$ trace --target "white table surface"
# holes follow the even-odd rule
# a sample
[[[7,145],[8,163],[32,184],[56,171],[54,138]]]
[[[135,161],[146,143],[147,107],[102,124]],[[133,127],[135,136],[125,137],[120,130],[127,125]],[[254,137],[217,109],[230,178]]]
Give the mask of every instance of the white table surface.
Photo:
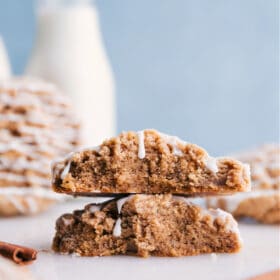
[[[219,280],[244,279],[262,273],[271,271],[279,268],[279,238],[280,226],[263,225],[241,222],[239,226],[244,243],[242,251],[236,254],[201,255],[192,257],[168,258],[151,257],[147,259],[125,256],[103,257],[96,257],[92,258],[84,257],[77,257],[54,254],[50,249],[51,243],[54,233],[55,220],[63,213],[70,212],[75,209],[83,208],[85,201],[76,200],[57,205],[48,211],[39,215],[31,217],[21,217],[5,219],[0,219],[0,240],[19,244],[32,247],[39,250],[38,259],[32,264],[28,266],[34,279],[47,280],[60,280],[89,279],[93,280],[100,279],[146,280],[153,279],[169,280],[182,279],[208,279]]]

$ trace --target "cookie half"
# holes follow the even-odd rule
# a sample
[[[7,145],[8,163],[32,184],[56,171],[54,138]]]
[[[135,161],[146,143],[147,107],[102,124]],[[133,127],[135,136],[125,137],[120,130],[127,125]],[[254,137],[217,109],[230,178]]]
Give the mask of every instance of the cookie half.
[[[165,135],[154,130],[146,130],[138,132],[125,132],[114,138],[104,141],[100,147],[89,148],[69,154],[65,159],[57,162],[53,165],[53,188],[56,192],[80,195],[117,194],[139,193],[150,194],[169,193],[187,195],[222,194],[250,191],[250,175],[249,166],[231,158],[211,158],[206,151],[197,145],[185,142],[176,137]]]
[[[208,253],[231,253],[238,252],[242,245],[236,221],[231,215],[221,210],[205,210],[189,202],[185,198],[169,195],[133,195],[120,199],[115,199],[101,205],[91,204],[86,206],[84,210],[75,211],[71,214],[65,214],[56,221],[56,233],[53,243],[54,251],[64,254],[73,254],[83,256],[103,256],[124,254],[143,257],[154,256],[187,256]]]

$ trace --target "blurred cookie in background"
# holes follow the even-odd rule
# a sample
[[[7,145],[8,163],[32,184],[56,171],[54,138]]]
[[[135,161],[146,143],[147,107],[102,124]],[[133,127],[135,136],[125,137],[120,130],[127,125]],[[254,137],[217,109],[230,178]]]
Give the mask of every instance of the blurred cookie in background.
[[[23,214],[34,214],[46,209],[60,198],[51,190],[50,173],[50,166],[53,159],[68,153],[74,149],[79,145],[79,123],[76,118],[70,102],[66,96],[64,95],[53,85],[38,79],[21,77],[0,81],[0,216],[9,216]]]
[[[252,150],[236,155],[236,157],[243,162],[250,164],[251,169],[252,187],[252,191],[247,193],[242,193],[230,196],[222,197],[212,197],[207,199],[207,207],[216,208],[218,207],[230,212],[236,217],[249,217],[263,223],[280,223],[280,145],[275,143],[276,144],[267,144]]]

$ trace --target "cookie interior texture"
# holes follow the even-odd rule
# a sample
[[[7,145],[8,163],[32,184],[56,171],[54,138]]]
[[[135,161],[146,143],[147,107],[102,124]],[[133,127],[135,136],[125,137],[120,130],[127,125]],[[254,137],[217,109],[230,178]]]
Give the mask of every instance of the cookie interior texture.
[[[123,254],[135,255],[143,257],[154,256],[186,256],[204,253],[231,253],[239,251],[241,247],[241,242],[236,222],[231,215],[221,210],[204,210],[181,197],[168,195],[131,195],[122,199],[115,199],[101,205],[90,204],[86,206],[84,210],[75,211],[71,214],[65,214],[58,219],[56,225],[56,233],[53,243],[53,249],[58,252],[68,254],[74,254],[82,256],[103,256]]]
[[[154,130],[147,130],[138,132],[127,132],[106,141],[99,147],[86,149],[70,154],[65,159],[53,165],[53,187],[56,192],[69,193],[84,195],[95,195],[99,193],[139,193],[152,194],[167,193],[191,195],[199,195],[212,193],[225,194],[246,191],[250,191],[250,176],[248,167],[237,160],[229,158],[214,158],[209,156],[205,150],[196,145],[184,142],[176,137],[165,135]]]

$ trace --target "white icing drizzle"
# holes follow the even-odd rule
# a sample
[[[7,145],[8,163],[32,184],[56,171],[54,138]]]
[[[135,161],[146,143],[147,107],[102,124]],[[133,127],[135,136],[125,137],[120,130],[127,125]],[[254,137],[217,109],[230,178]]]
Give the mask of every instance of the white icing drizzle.
[[[180,142],[179,138],[175,136],[169,136],[168,138],[164,138],[168,141],[166,142],[171,145],[173,150],[173,154],[178,156],[182,156],[183,154],[182,152],[178,147],[177,143]]]
[[[34,197],[28,196],[29,197],[25,197],[25,200],[28,206],[28,212],[32,213],[36,213],[38,210],[38,204],[35,200]]]
[[[68,173],[70,169],[71,164],[71,160],[69,160],[67,164],[63,170],[60,176],[61,179],[63,180]]]
[[[118,218],[114,226],[113,232],[113,236],[119,237],[120,235],[121,237],[121,218]]]
[[[26,208],[22,202],[22,198],[19,198],[11,194],[9,194],[4,197],[21,213],[30,213],[32,214],[37,212],[38,210],[38,204],[34,197],[28,196],[27,196],[23,198],[25,202],[27,207]]]
[[[93,213],[97,211],[101,211],[100,210],[101,205],[96,205],[92,204],[91,206],[90,204],[89,211],[91,213]]]
[[[41,174],[48,175],[49,175],[49,170],[48,172],[49,166],[49,161],[47,160],[41,159],[41,161],[30,161],[23,157],[20,157],[15,160],[5,156],[6,155],[1,155],[0,162],[0,168],[3,169],[11,169],[14,171],[18,171],[29,170],[37,172]]]
[[[65,156],[64,159],[60,159],[52,161],[51,165],[52,167],[52,177],[54,181],[56,177],[60,172],[60,178],[63,180],[68,173],[70,169],[71,165],[72,157],[73,157],[75,153],[73,152],[71,152]],[[63,169],[61,173],[61,171],[62,167]]]
[[[212,224],[218,218],[222,220],[225,224],[225,228],[227,231],[234,232],[238,233],[238,226],[232,215],[220,209],[208,209],[200,208],[202,212],[200,213],[204,216],[210,216],[212,220]],[[188,204],[193,204],[192,200],[189,198],[188,198],[181,196],[173,195],[172,198],[176,200],[182,201]]]
[[[122,207],[124,204],[132,195],[130,195],[123,198],[119,199],[118,199],[116,203],[117,203],[118,214],[119,216],[114,226],[113,232],[113,236],[116,236],[117,237],[121,235],[121,220],[120,216]]]
[[[183,154],[182,150],[178,147],[178,143],[180,143],[182,145],[187,145],[187,142],[186,142],[175,136],[166,135],[166,134],[156,131],[162,138],[167,144],[171,145],[173,154],[177,156],[182,156]],[[139,131],[137,132],[138,140],[138,158],[142,159],[145,158],[145,138],[145,131]]]
[[[57,126],[58,127],[52,126],[52,128],[44,127],[39,127],[22,124],[21,124],[19,128],[19,129],[21,133],[34,136],[37,139],[44,141],[44,138],[47,137],[47,139],[52,140],[56,140],[58,141],[60,145],[66,140],[70,141],[75,139],[76,133],[75,129],[70,127],[66,128],[66,126],[63,127],[63,136],[60,130],[60,133],[59,130],[61,129],[61,125]]]
[[[0,172],[0,179],[13,182],[24,183],[29,182],[32,184],[36,184],[44,186],[48,186],[50,184],[50,180],[46,178],[41,177],[34,174],[32,175],[18,175],[13,173],[7,172]]]
[[[51,162],[52,178],[52,182],[54,182],[59,173],[60,175],[60,179],[61,177],[62,181],[69,172],[71,166],[71,162],[73,157],[76,153],[78,153],[89,150],[90,151],[95,151],[99,152],[100,150],[100,146],[96,146],[92,147],[83,147],[78,149],[77,148],[75,152],[71,152],[66,155],[65,157],[56,159]],[[100,191],[95,191],[98,192]]]
[[[123,198],[118,199],[116,203],[117,203],[118,214],[122,213],[121,212],[121,210],[125,202],[132,196],[134,195],[129,195]]]
[[[11,89],[18,95],[24,95],[22,99],[17,98],[17,102],[21,101],[20,105],[28,105],[35,104],[31,102],[25,103],[27,93],[29,98],[40,96],[40,100],[32,100],[39,102],[41,99],[42,101],[57,104],[65,106],[69,106],[70,102],[68,98],[60,92],[56,86],[50,83],[44,81],[37,78],[25,77],[18,78],[14,78],[7,80],[0,80],[0,88],[2,92],[6,91],[8,94]],[[13,100],[10,101],[14,103],[11,105],[15,104]]]
[[[10,151],[15,151],[27,156],[31,153],[31,155],[36,154],[45,153],[50,155],[59,153],[59,154],[66,149],[70,149],[70,146],[64,145],[63,149],[58,148],[59,142],[55,143],[57,144],[51,145],[48,140],[48,142],[46,142],[46,138],[41,138],[45,140],[40,141],[40,139],[34,135],[33,137],[27,136],[23,136],[19,138],[13,139],[6,140],[2,140],[2,143],[0,145],[0,153],[4,153]],[[35,142],[35,145],[30,144]],[[52,140],[55,141],[55,139]]]
[[[38,187],[14,187],[10,186],[12,187],[4,187],[0,188],[0,195],[7,196],[32,196],[46,198],[57,200],[64,200],[65,198],[65,196],[56,193],[49,189]]]
[[[50,155],[54,154],[59,151],[58,150],[53,148],[46,145],[41,145],[41,144],[37,146],[30,145],[29,143],[25,143],[21,140],[17,141],[11,140],[14,142],[6,143],[1,143],[0,146],[0,153],[6,153],[10,151],[14,151],[26,156],[30,154],[37,159],[40,158],[37,156],[43,153]]]
[[[24,207],[20,201],[19,202],[18,198],[11,195],[7,195],[6,197],[7,201],[8,199],[12,205],[21,213],[25,213],[26,211]]]
[[[224,211],[218,208],[219,209],[211,209],[205,210],[205,214],[207,215],[208,214],[212,218],[213,224],[215,220],[218,219],[222,220],[225,226],[225,228],[227,231],[236,233],[239,235],[238,225],[237,223],[231,214]]]
[[[173,136],[158,132],[158,133],[163,139],[167,144],[171,145],[173,154],[178,156],[182,156],[184,154],[178,146],[178,142],[179,143],[184,146],[188,144],[188,143],[184,141],[176,136]]]
[[[145,136],[144,131],[139,131],[138,133],[137,131],[138,141],[138,158],[141,159],[145,158]]]
[[[209,156],[207,156],[204,160],[205,165],[211,172],[216,173],[219,171],[217,164],[217,159]]]

